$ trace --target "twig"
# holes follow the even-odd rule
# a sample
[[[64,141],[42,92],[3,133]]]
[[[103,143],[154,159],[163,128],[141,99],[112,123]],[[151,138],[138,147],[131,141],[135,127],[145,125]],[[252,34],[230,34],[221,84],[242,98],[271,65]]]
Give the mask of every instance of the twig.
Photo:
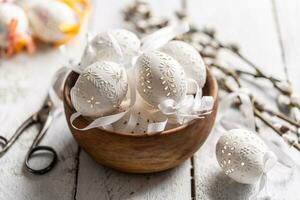
[[[212,67],[214,67],[220,70],[221,71],[225,74],[232,77],[236,82],[239,87],[241,87],[240,77],[232,70],[221,66],[215,63],[213,63],[209,66]]]
[[[282,81],[278,79],[273,77],[269,76],[268,77],[260,75],[260,74],[248,72],[249,71],[244,71],[242,70],[238,69],[236,70],[237,74],[241,75],[245,74],[243,75],[249,75],[255,78],[263,78],[269,80],[271,80],[275,82],[279,82]]]
[[[269,127],[280,136],[283,137],[284,134],[287,134],[282,132],[278,129],[262,115],[261,111],[265,111],[265,108],[262,107],[260,103],[259,103],[253,98],[252,97],[253,105],[252,103],[253,109],[253,111],[256,117],[257,117],[265,124]],[[234,89],[229,85],[228,84],[223,78],[220,82],[219,80],[219,84],[221,84],[227,92],[231,93],[234,92]],[[294,141],[290,144],[294,147],[299,151],[300,151],[300,144],[296,141]]]
[[[264,107],[263,111],[275,116],[289,123],[297,128],[300,128],[300,123],[297,122],[291,118],[286,116],[287,115],[281,114],[283,113],[276,112],[272,110],[265,108]]]

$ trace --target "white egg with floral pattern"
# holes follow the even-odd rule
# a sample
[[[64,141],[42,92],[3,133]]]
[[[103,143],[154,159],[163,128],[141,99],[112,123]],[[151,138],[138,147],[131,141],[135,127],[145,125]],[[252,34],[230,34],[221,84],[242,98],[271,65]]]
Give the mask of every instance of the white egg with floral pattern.
[[[131,61],[134,56],[138,55],[139,50],[140,46],[140,41],[138,37],[133,33],[124,29],[116,29],[113,30],[97,34],[87,45],[84,51],[83,55],[81,59],[80,68],[83,69],[93,63],[97,61],[106,61],[121,62],[126,65],[131,65]],[[119,48],[120,52],[115,48],[117,47]],[[120,53],[122,54],[120,57]]]
[[[182,67],[175,59],[168,55],[162,52],[158,51],[151,51],[143,54],[139,57],[135,65],[136,70],[137,82],[137,89],[142,98],[152,106],[156,107],[165,100],[170,99],[174,100],[175,103],[178,104],[183,100],[186,94],[187,88],[187,82],[185,73]]]
[[[182,66],[183,67],[187,77],[192,79],[196,81],[198,84],[199,88],[203,88],[206,81],[206,68],[203,60],[200,55],[194,47],[187,43],[182,41],[178,41],[174,40],[175,41],[171,41],[161,48],[160,50],[176,59]],[[191,91],[187,93],[194,93]]]
[[[267,152],[268,148],[262,139],[254,133],[250,131],[243,129],[232,129],[220,137],[217,144],[216,149],[216,154],[218,162],[220,166],[227,175],[234,180],[240,183],[248,184],[252,184],[258,181],[264,172],[264,156]]]
[[[93,117],[98,117],[110,114],[117,110],[127,94],[128,88],[127,75],[125,69],[118,64],[113,62],[105,61],[101,61],[93,64],[86,68],[76,81],[75,86],[71,90],[71,100],[73,105],[76,110],[84,116]]]

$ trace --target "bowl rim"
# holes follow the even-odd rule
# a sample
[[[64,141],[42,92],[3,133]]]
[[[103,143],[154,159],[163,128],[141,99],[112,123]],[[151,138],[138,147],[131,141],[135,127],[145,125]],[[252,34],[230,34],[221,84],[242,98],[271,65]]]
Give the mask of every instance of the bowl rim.
[[[177,127],[164,131],[154,134],[149,134],[145,133],[141,134],[135,134],[119,132],[109,130],[98,127],[91,129],[98,129],[109,134],[114,134],[120,136],[127,136],[135,138],[153,137],[158,135],[162,136],[166,136],[172,134],[174,134],[182,130],[195,123],[199,120],[205,120],[206,118],[202,119],[195,119],[187,123]],[[70,95],[70,89],[68,89],[67,84],[66,85],[68,78],[69,80],[71,74],[77,72],[71,71],[66,75],[66,78],[63,87],[63,102],[66,108],[67,106],[73,115],[76,111],[71,102]],[[208,77],[210,78],[212,86],[215,89],[212,91],[212,95],[214,99],[214,109],[218,103],[218,95],[217,97],[218,91],[218,85],[216,80],[211,71],[208,67],[206,67],[206,71],[207,77]],[[84,121],[85,124],[89,123],[89,122],[84,116],[80,116],[77,120]],[[204,87],[207,87],[207,83],[208,78],[207,78]],[[215,111],[213,108],[212,112],[217,112],[216,108]],[[68,124],[70,123],[68,118],[67,117]],[[86,130],[82,132],[86,132],[88,130]],[[66,116],[66,112],[65,110],[65,114]],[[84,133],[87,134],[89,133]]]

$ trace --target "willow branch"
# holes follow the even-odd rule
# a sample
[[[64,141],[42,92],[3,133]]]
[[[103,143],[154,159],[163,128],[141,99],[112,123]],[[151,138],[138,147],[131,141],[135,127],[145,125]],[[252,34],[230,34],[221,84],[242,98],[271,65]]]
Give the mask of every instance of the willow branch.
[[[253,101],[252,108],[255,116],[260,119],[263,123],[269,127],[280,136],[283,137],[284,134],[287,134],[282,132],[281,133],[280,129],[276,128],[266,117],[262,115],[262,111],[267,112],[265,108],[263,108],[263,106],[253,98],[252,101]],[[235,92],[233,88],[223,79],[219,81],[219,84],[224,87],[225,90],[230,93]],[[295,147],[299,152],[300,150],[300,145],[296,140],[291,143],[291,146]]]

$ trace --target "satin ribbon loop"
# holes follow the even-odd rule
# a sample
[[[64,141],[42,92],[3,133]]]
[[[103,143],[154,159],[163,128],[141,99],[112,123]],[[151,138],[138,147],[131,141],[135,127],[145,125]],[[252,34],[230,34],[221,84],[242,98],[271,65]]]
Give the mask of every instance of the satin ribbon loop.
[[[173,99],[169,99],[165,100],[161,103],[158,106],[159,110],[165,115],[175,121],[174,123],[176,123],[183,124],[195,119],[200,119],[204,118],[204,115],[210,114],[214,104],[214,100],[212,96],[207,96],[196,98],[192,98],[191,100],[191,96],[187,97],[187,101],[184,100],[183,103],[179,104],[176,105],[176,103]]]
[[[162,28],[155,32],[143,38],[142,41],[141,51],[143,52],[150,51],[157,49],[168,43],[169,41],[173,39],[177,36],[181,35],[189,31],[190,27],[189,28],[189,23],[185,21],[175,24]]]
[[[174,114],[176,113],[178,108],[176,106],[176,102],[172,99],[167,99],[163,101],[161,101],[163,102],[159,104],[158,107],[163,114],[168,115]]]
[[[181,103],[177,104],[176,103],[173,99],[167,99],[161,102],[158,106],[159,110],[169,118],[168,120],[172,123],[176,123],[183,124],[195,119],[202,119],[204,115],[210,114],[214,104],[214,100],[212,96],[206,96],[202,97],[202,91],[199,87],[198,83],[194,80],[192,79],[188,79],[188,82],[195,85],[196,89],[196,91],[195,96],[191,95],[187,95],[186,97]]]
[[[271,151],[267,151],[264,156],[263,159],[264,167],[263,169],[264,173],[268,173],[275,165],[277,162],[277,158],[275,154]]]

